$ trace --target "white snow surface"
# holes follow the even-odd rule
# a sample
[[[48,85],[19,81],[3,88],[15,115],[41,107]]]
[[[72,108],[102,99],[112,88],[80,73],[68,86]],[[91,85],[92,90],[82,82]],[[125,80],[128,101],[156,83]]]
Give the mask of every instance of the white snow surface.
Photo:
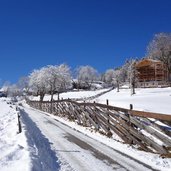
[[[117,92],[116,89],[113,90],[108,93],[103,95],[96,99],[96,102],[105,104],[107,98],[109,101],[109,105],[125,108],[128,108],[129,110],[130,104],[133,104],[133,109],[138,110],[150,112],[152,112],[164,114],[170,114],[171,116],[171,87],[167,88],[144,88],[146,89],[138,88],[136,90],[136,94],[131,96],[131,92],[130,89],[120,89],[120,92]]]
[[[60,95],[60,100],[61,98],[66,99],[71,98],[69,99],[78,98],[84,98],[92,96],[96,96],[95,95],[107,90],[109,89],[100,89],[102,90],[98,90],[92,91],[94,90],[90,91],[81,91],[83,90],[78,91],[74,91],[62,93]],[[45,95],[44,100],[45,101],[49,101],[51,99],[50,95]],[[32,100],[39,100],[39,96],[35,97],[33,96],[29,98]],[[57,100],[58,97],[56,96],[58,95],[54,95],[54,100]]]
[[[27,140],[25,136],[25,131],[23,127],[23,133],[18,134],[18,126],[16,106],[11,103],[10,99],[4,98],[0,98],[0,170],[3,171],[12,171],[17,169],[17,171],[29,171],[31,168],[31,166],[29,154],[29,150],[27,144]]]

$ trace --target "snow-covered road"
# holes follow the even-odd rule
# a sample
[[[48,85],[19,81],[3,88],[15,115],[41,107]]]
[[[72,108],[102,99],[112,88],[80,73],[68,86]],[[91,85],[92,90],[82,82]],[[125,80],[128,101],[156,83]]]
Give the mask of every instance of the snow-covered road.
[[[128,170],[137,170],[141,171],[154,170],[149,166],[134,159],[129,156],[124,154],[109,147],[85,135],[80,132],[75,130],[44,113],[33,109],[28,107],[24,107],[21,111],[22,121],[24,124],[27,132],[26,134],[31,153],[32,165],[33,170],[47,170],[52,171],[56,170],[69,171],[75,170],[80,171],[93,171]]]

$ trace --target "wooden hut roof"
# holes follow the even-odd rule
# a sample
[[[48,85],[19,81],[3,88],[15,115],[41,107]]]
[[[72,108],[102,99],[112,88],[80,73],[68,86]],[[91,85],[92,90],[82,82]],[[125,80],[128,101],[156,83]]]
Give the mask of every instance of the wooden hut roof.
[[[139,62],[137,62],[136,66],[137,68],[147,66],[149,66],[155,63],[161,63],[161,61],[157,60],[149,59],[145,58],[147,59],[143,59]]]

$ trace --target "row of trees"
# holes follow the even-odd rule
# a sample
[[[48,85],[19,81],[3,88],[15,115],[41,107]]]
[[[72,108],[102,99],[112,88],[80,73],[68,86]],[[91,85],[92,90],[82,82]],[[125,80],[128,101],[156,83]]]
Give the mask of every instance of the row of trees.
[[[51,96],[51,102],[53,99],[54,94],[58,94],[58,100],[59,98],[59,94],[70,89],[75,89],[73,88],[82,89],[88,89],[95,88],[92,86],[94,82],[104,83],[102,87],[108,87],[113,86],[117,87],[118,92],[119,90],[119,86],[124,82],[130,82],[133,88],[134,86],[134,79],[133,68],[135,61],[134,59],[129,59],[122,67],[115,69],[111,69],[107,70],[104,74],[100,75],[97,71],[97,70],[90,66],[81,66],[77,68],[75,74],[75,79],[73,75],[72,77],[71,71],[69,66],[65,64],[57,65],[49,65],[33,71],[29,76],[20,78],[17,84],[10,85],[9,83],[5,85],[8,95],[13,96],[22,95],[24,91],[25,95],[26,94],[30,93],[35,95],[40,96],[40,101],[43,101],[45,94],[50,94]]]
[[[81,89],[91,89],[92,83],[97,80],[99,80],[99,75],[97,71],[93,67],[89,66],[81,66],[76,69],[75,80],[74,78],[73,80],[74,76],[72,76],[71,71],[69,66],[65,64],[60,64],[62,65],[49,65],[35,70],[29,75],[25,77],[20,78],[17,84],[10,85],[8,82],[4,84],[3,88],[9,96],[15,96],[25,94],[33,94],[39,96],[40,96],[40,101],[43,101],[45,94],[50,94],[51,96],[51,100],[53,100],[53,98],[54,94],[58,94],[58,98],[59,100],[59,95],[60,93],[70,89],[76,88]]]
[[[131,88],[132,92],[131,94],[135,94],[135,85],[137,78],[137,73],[135,67],[136,59],[132,58],[128,59],[130,60],[126,60],[125,64],[122,66],[118,68],[114,69],[110,69],[106,71],[102,78],[102,80],[108,84],[109,85],[117,87],[117,91],[119,92],[119,89],[120,85],[125,84],[129,84],[130,88]]]
[[[70,69],[67,65],[63,64],[62,64],[58,66],[48,66],[44,67],[39,70],[35,70],[30,74],[29,79],[29,86],[33,92],[37,92],[35,94],[40,96],[40,101],[42,101],[46,93],[51,94],[51,100],[53,100],[53,96],[56,92],[58,94],[58,98],[59,100],[59,95],[60,93],[69,89],[75,88],[80,89],[91,89],[94,82],[99,81],[105,82],[105,86],[109,87],[110,86],[116,86],[119,93],[119,85],[125,82],[129,82],[131,86],[132,90],[132,94],[134,94],[135,93],[134,88],[135,88],[136,76],[135,64],[136,60],[134,59],[130,59],[126,61],[126,63],[121,67],[116,69],[112,69],[108,70],[102,75],[98,74],[97,70],[90,66],[81,66],[76,69],[76,79],[72,78]]]
[[[137,58],[130,58],[120,67],[113,69],[108,69],[104,74],[99,74],[97,70],[90,66],[81,66],[77,68],[73,74],[71,74],[70,67],[65,64],[58,65],[49,65],[33,71],[29,76],[20,78],[17,84],[8,86],[8,90],[9,94],[14,95],[21,94],[23,89],[26,92],[31,92],[35,94],[40,96],[40,100],[42,101],[46,93],[51,94],[51,100],[53,100],[53,94],[57,93],[59,99],[59,93],[67,90],[72,88],[83,89],[92,89],[92,84],[96,81],[101,81],[105,83],[105,86],[113,86],[117,87],[118,93],[120,85],[127,83],[131,88],[131,94],[135,94],[135,88],[137,80],[137,73],[135,65],[137,61]],[[163,61],[167,67],[170,75],[171,75],[171,33],[160,33],[155,35],[153,39],[149,44],[147,48],[147,53],[146,58],[155,59]]]

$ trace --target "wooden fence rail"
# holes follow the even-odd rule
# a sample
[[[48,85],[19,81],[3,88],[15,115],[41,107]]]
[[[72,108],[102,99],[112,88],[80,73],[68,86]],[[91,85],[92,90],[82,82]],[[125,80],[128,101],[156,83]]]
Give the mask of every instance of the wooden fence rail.
[[[32,107],[59,116],[66,117],[71,120],[75,121],[79,124],[84,126],[88,126],[94,128],[94,129],[103,133],[110,137],[114,133],[116,134],[126,143],[138,145],[140,149],[147,151],[163,154],[166,156],[170,156],[171,142],[171,137],[170,131],[166,128],[171,128],[169,124],[164,127],[154,121],[154,119],[158,121],[163,122],[171,123],[171,115],[167,115],[156,113],[146,112],[126,109],[103,104],[97,103],[79,103],[75,101],[67,99],[68,100],[51,101],[53,102],[47,101],[40,102],[38,101],[33,101],[27,100],[27,103]],[[153,118],[152,120],[149,118]]]

